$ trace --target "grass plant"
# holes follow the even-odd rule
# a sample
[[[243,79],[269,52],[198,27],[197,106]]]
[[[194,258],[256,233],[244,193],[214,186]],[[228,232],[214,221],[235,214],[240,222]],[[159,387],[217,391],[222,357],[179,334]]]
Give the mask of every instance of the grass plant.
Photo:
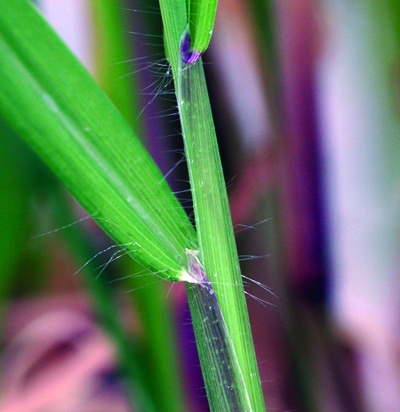
[[[265,409],[251,335],[225,186],[200,55],[206,49],[212,31],[216,2],[205,2],[205,14],[199,13],[202,2],[188,10],[186,0],[160,0],[164,25],[166,52],[173,72],[195,210],[196,231],[157,167],[123,117],[31,4],[26,0],[0,0],[0,73],[4,86],[0,90],[0,113],[9,127],[22,137],[41,157],[86,210],[123,250],[151,271],[166,281],[186,281],[188,297],[211,411],[261,411]],[[155,408],[143,401],[140,408],[147,411]],[[110,330],[115,327],[114,319],[108,319]],[[181,53],[186,46],[189,59]],[[187,36],[191,30],[192,42]]]

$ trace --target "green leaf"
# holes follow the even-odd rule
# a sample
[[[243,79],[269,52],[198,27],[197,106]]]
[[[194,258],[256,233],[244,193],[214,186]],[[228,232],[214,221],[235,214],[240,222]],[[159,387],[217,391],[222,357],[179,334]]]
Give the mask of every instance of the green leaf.
[[[189,0],[188,10],[189,22],[189,32],[191,39],[191,50],[194,55],[198,56],[205,52],[208,47],[212,36],[217,6],[217,0],[192,0],[194,1]]]
[[[180,62],[180,55],[179,51],[181,34],[187,29],[188,21],[188,17],[187,13],[186,0],[160,0],[160,8],[164,25],[164,40],[166,52],[166,55],[171,65],[174,75],[174,79],[176,79]]]
[[[170,301],[166,299],[166,292],[164,282],[157,281],[157,278],[132,259],[123,259],[123,273],[131,273],[140,272],[140,276],[129,276],[124,282],[124,286],[132,291],[128,295],[133,301],[140,316],[140,322],[143,330],[142,345],[144,352],[141,357],[142,362],[146,368],[145,381],[151,393],[155,408],[159,412],[181,411],[185,410],[177,352],[178,348]],[[136,131],[143,130],[142,123],[137,120],[142,103],[138,81],[135,76],[127,76],[131,71],[130,63],[138,44],[136,36],[128,43],[129,28],[126,21],[127,14],[122,1],[118,0],[92,0],[90,3],[92,7],[96,49],[95,73],[101,87]],[[144,13],[141,17],[141,24],[144,28],[154,24],[154,14]],[[143,392],[144,383],[140,383],[142,387],[135,391],[135,398],[138,392]],[[131,376],[137,377],[137,372],[130,367]],[[125,355],[124,364],[133,362],[131,361]],[[153,337],[162,338],[162,346],[158,340]],[[158,3],[154,1],[154,7],[158,7]],[[123,346],[120,354],[124,355]],[[95,282],[91,288],[96,289]]]
[[[0,0],[0,74],[2,81],[0,92],[0,112],[11,128],[27,141],[57,175],[75,197],[113,239],[128,251],[130,255],[165,279],[176,281],[187,278],[185,247],[192,247],[195,242],[194,230],[186,214],[152,160],[119,113],[90,76],[31,4],[25,0]]]
[[[141,111],[142,101],[140,96],[138,82],[135,76],[129,75],[131,72],[131,63],[134,56],[135,48],[133,42],[129,42],[128,33],[129,28],[127,20],[127,12],[123,9],[124,3],[120,0],[90,0],[90,4],[93,18],[94,36],[95,64],[95,78],[102,89],[116,106],[121,113],[130,125],[136,134],[141,134],[143,131],[142,123],[137,120]]]
[[[0,302],[3,302],[12,289],[16,280],[16,267],[25,248],[28,236],[29,199],[28,184],[24,179],[27,171],[23,166],[23,160],[18,152],[18,144],[15,144],[15,135],[5,126],[2,118],[0,116],[0,226]]]

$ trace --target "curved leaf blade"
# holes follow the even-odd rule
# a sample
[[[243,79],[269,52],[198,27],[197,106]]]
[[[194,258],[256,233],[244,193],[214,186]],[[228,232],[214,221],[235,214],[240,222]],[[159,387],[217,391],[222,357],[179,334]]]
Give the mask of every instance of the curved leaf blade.
[[[25,0],[0,0],[0,74],[2,81],[0,92],[0,112],[9,125],[39,154],[89,213],[98,221],[99,225],[137,260],[165,279],[173,281],[183,280],[187,276],[185,248],[194,246],[195,235],[192,225],[155,164],[119,113],[90,76],[31,4]]]

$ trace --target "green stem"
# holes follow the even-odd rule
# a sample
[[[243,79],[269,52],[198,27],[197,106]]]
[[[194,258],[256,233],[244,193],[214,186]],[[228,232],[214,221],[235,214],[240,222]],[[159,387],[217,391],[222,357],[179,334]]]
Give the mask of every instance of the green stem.
[[[243,388],[238,388],[243,402],[247,397],[250,401],[249,408],[241,410],[261,411],[265,409],[248,316],[230,213],[228,200],[211,111],[201,59],[193,64],[185,67],[181,62],[178,74],[178,85],[177,96],[192,191],[200,253],[199,258],[203,265],[216,295],[221,312],[227,327],[227,339],[231,339],[234,355],[239,362],[232,365],[237,381],[243,380]],[[207,386],[207,375],[205,375],[207,390],[211,398],[218,395],[211,380]],[[195,300],[196,295],[188,295]],[[210,404],[213,405],[214,400],[210,398]],[[197,327],[201,329],[201,320]]]

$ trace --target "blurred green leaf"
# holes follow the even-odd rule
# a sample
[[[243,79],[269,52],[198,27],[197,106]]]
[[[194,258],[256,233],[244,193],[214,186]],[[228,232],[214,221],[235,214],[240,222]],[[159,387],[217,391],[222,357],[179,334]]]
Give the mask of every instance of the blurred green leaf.
[[[25,170],[22,157],[17,154],[18,147],[14,144],[15,136],[6,126],[0,116],[0,225],[0,302],[6,297],[12,288],[16,271],[21,255],[24,250],[28,236],[28,221],[29,217],[28,208],[28,183],[25,179]]]
[[[141,122],[136,119],[141,112],[142,101],[139,91],[138,82],[135,75],[131,75],[131,65],[135,48],[133,42],[129,42],[129,29],[126,10],[123,9],[123,2],[119,0],[91,0],[90,3],[93,17],[94,37],[95,59],[95,78],[102,89],[116,106],[125,119],[130,124],[136,135],[141,136],[143,129]]]
[[[128,397],[132,404],[141,411],[152,412],[158,411],[146,381],[146,373],[140,361],[142,355],[137,342],[130,339],[123,327],[120,317],[115,292],[106,277],[97,274],[95,262],[91,259],[93,255],[87,236],[80,229],[78,225],[71,225],[65,230],[59,231],[73,255],[73,261],[80,267],[84,266],[80,273],[92,302],[93,308],[100,324],[113,341],[117,350],[118,365],[125,383]],[[53,208],[57,222],[64,227],[69,225],[74,220],[74,216],[71,212],[71,206],[65,196],[65,191],[60,187],[55,190],[55,200]]]

